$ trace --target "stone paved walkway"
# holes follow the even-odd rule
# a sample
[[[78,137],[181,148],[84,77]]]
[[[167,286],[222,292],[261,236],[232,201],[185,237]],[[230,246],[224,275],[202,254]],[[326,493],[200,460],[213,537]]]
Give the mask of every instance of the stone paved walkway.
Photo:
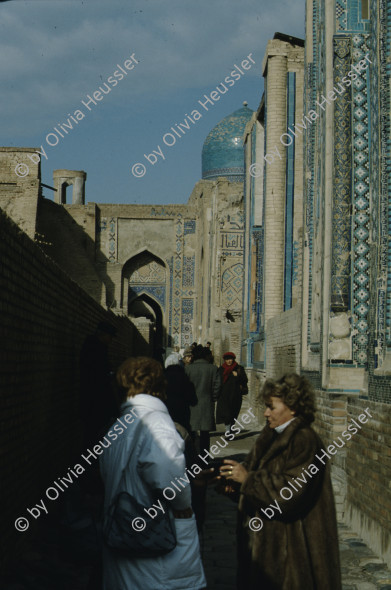
[[[19,562],[6,577],[0,577],[0,590],[101,590],[99,582],[91,579],[91,575],[99,574],[99,561],[93,561],[97,558],[93,542],[93,527],[72,532],[46,517]],[[227,498],[218,494],[211,486],[208,491],[206,523],[201,541],[203,558],[208,584],[208,590],[235,590],[236,554],[235,526],[236,522],[236,504]],[[342,567],[343,590],[391,590],[391,573],[382,561],[375,556],[358,536],[342,523],[339,523],[340,548]],[[254,423],[247,426],[248,430],[242,432],[218,455],[241,460],[252,446],[259,432],[259,425]],[[214,435],[211,442],[223,434],[222,430]]]

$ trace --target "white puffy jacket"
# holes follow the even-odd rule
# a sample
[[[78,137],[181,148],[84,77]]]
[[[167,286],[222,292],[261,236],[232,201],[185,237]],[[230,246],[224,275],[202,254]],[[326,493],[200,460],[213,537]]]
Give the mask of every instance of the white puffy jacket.
[[[101,472],[105,486],[105,497],[104,510],[106,511],[117,493],[121,477],[125,473],[124,486],[121,490],[125,490],[137,499],[139,503],[149,509],[153,503],[153,490],[166,490],[166,496],[171,500],[165,505],[172,509],[182,509],[191,506],[191,493],[189,485],[182,489],[175,478],[186,478],[185,472],[184,443],[177,431],[164,403],[159,399],[147,394],[138,394],[125,403],[121,409],[121,415],[110,429],[101,442],[104,452],[99,458]],[[200,556],[198,534],[194,515],[187,519],[175,519],[177,542],[176,548],[166,555],[155,558],[128,559],[107,548],[104,549],[104,590],[199,590],[205,587],[206,583]],[[174,488],[174,482],[181,491]]]

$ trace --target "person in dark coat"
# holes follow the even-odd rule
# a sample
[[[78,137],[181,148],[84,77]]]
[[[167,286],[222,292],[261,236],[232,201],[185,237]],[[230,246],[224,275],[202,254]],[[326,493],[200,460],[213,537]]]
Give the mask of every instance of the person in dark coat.
[[[198,402],[194,386],[185,372],[184,368],[179,363],[179,359],[175,364],[173,359],[169,365],[165,368],[165,377],[167,382],[166,395],[167,397],[165,402],[172,420],[181,425],[189,432],[191,431],[190,420],[190,406],[195,406]]]
[[[220,483],[220,491],[232,496],[239,494],[239,509],[237,530],[238,562],[237,590],[341,590],[340,566],[335,508],[328,461],[324,459],[324,445],[310,425],[314,419],[315,406],[312,386],[306,379],[291,372],[277,381],[266,380],[262,393],[266,406],[265,416],[268,422],[256,441],[252,450],[241,464],[231,459],[225,460],[220,472],[225,479]]]
[[[110,420],[117,417],[119,409],[119,405],[113,385],[113,374],[108,355],[108,348],[116,332],[116,328],[109,323],[101,321],[98,325],[94,334],[87,337],[83,344],[80,355],[80,408],[84,431],[84,443],[88,447],[97,443],[101,435],[106,429]]]
[[[198,402],[194,386],[185,372],[184,367],[177,361],[175,355],[166,359],[165,377],[167,382],[165,403],[177,430],[185,442],[185,454],[186,466],[189,470],[197,462],[199,458],[196,451],[194,439],[190,434],[191,430],[190,423],[190,406],[195,406]],[[192,493],[192,507],[196,518],[198,530],[201,532],[205,519],[207,480],[204,474],[206,472],[202,472],[190,481]]]
[[[238,417],[242,403],[242,396],[248,394],[248,386],[247,388],[248,379],[244,368],[236,362],[236,355],[231,352],[226,352],[223,356],[224,363],[220,368],[223,383],[220,397],[217,404],[216,411],[216,423],[225,423],[225,430],[229,431],[236,418]]]
[[[209,349],[198,344],[193,350],[193,362],[185,367],[185,371],[195,388],[196,395],[198,400],[197,404],[191,408],[190,422],[191,424],[192,436],[196,437],[196,431],[200,431],[198,446],[200,451],[206,450],[209,451],[210,443],[210,431],[215,430],[214,407],[214,403],[218,398],[220,394],[221,384],[221,377],[217,367],[211,364],[207,360],[210,354]]]

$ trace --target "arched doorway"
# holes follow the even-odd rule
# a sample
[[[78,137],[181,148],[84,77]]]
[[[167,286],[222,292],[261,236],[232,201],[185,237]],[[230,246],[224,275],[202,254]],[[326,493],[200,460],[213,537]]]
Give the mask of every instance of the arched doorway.
[[[123,268],[122,274],[123,278],[123,287],[122,306],[138,329],[141,339],[142,349],[148,348],[148,352],[142,352],[158,358],[160,349],[166,346],[165,308],[166,306],[167,272],[165,263],[160,258],[148,251],[144,250],[127,261]]]
[[[162,311],[160,305],[151,297],[146,293],[136,293],[129,287],[129,295],[128,314],[138,329],[139,332],[145,342],[144,347],[142,342],[139,343],[142,349],[138,348],[138,354],[148,354],[158,359],[160,351],[164,345],[164,332]]]

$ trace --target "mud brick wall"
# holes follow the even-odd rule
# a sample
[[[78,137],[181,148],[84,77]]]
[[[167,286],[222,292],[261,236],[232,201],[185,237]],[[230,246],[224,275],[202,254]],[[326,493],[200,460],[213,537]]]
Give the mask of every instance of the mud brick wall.
[[[358,434],[353,436],[346,456],[347,490],[346,517],[354,528],[379,555],[391,565],[391,404],[373,402],[366,399],[350,398],[347,405],[348,422],[353,418],[357,421],[358,416],[368,408],[369,413],[372,417],[364,424]]]
[[[317,409],[314,427],[320,436],[325,450],[346,429],[347,403],[347,397],[343,395],[326,392],[320,390],[316,390],[316,405]],[[332,479],[337,515],[340,520],[343,520],[345,516],[347,480],[345,470],[347,446],[337,450],[339,452],[330,459],[332,467]]]
[[[136,335],[134,327],[128,319],[108,312],[91,298],[42,252],[40,248],[8,218],[4,212],[0,210],[0,334],[1,342],[0,365],[1,376],[0,393],[0,464],[1,471],[0,504],[0,568],[13,559],[20,549],[24,539],[34,527],[33,521],[28,532],[17,532],[14,526],[15,520],[22,516],[33,520],[26,510],[39,502],[48,486],[77,462],[80,455],[79,392],[79,352],[86,335],[93,333],[99,320],[111,321],[118,328],[118,335],[111,345],[113,368],[131,354]],[[54,501],[49,508],[54,509]]]
[[[300,310],[295,306],[289,310],[279,314],[267,322],[266,341],[266,376],[273,379],[280,378],[285,372],[293,372],[300,373],[301,320]]]
[[[316,394],[316,418],[314,426],[326,447],[331,444],[340,433],[346,429],[347,403],[347,395],[330,393],[319,390],[315,390]],[[341,467],[344,467],[344,462],[340,459],[339,454],[334,457],[334,462],[340,464]]]
[[[353,419],[360,425],[358,417],[368,411],[371,416],[352,437],[331,459],[334,490],[338,512],[379,556],[391,565],[391,405],[372,401],[365,398],[325,392],[316,390],[318,408],[315,426],[323,441],[325,450],[347,427]]]

